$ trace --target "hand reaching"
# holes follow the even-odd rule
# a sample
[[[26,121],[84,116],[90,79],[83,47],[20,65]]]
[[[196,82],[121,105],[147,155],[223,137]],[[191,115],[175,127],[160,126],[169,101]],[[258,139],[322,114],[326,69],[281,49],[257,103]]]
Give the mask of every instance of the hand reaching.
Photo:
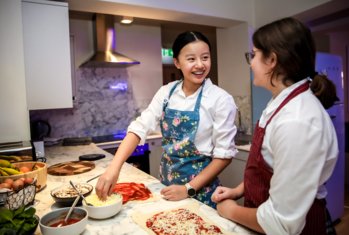
[[[107,196],[111,195],[111,194],[113,191],[113,187],[117,181],[119,174],[119,172],[114,169],[110,168],[108,168],[99,178],[97,183],[95,187],[96,193],[98,197],[102,200],[106,200]]]

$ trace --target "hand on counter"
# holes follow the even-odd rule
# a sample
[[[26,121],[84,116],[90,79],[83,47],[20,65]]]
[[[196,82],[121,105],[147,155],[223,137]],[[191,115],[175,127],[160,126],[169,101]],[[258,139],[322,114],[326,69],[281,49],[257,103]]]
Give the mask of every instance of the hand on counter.
[[[162,189],[160,192],[164,199],[171,201],[178,201],[184,199],[185,199],[188,197],[186,187],[183,185],[171,185]]]

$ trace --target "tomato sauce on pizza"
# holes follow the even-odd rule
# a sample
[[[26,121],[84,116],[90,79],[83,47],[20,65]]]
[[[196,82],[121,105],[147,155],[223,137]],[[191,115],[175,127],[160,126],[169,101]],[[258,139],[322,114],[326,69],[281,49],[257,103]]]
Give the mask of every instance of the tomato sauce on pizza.
[[[189,210],[182,208],[177,209],[158,213],[149,218],[146,222],[146,226],[156,234],[159,235],[186,235],[191,234],[206,235],[210,235],[223,234],[219,227],[213,225],[206,222],[198,215],[194,213]]]
[[[123,197],[123,204],[124,204],[129,201],[138,200],[146,200],[152,196],[152,194],[150,190],[142,183],[127,182],[125,183],[117,183],[114,187],[113,192],[115,192],[120,193]]]

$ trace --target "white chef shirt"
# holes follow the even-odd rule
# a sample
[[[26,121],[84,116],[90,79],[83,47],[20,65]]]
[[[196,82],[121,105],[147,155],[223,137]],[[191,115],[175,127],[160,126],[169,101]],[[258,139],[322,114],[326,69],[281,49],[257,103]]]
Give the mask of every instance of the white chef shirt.
[[[305,224],[305,218],[315,198],[321,199],[326,197],[327,192],[324,185],[330,176],[335,166],[338,154],[338,147],[336,133],[330,118],[318,99],[313,95],[312,91],[309,89],[291,100],[276,114],[270,123],[267,128],[262,146],[262,154],[266,162],[273,170],[273,175],[270,184],[269,197],[267,201],[260,205],[257,211],[257,221],[268,235],[299,234],[302,230]],[[282,91],[277,97],[269,102],[260,119],[259,126],[265,127],[266,123],[276,109],[281,103],[294,89],[308,80],[304,79]]]
[[[200,110],[200,119],[198,128],[195,139],[195,144],[200,153],[208,156],[212,156],[216,158],[232,158],[238,152],[235,147],[234,140],[237,128],[234,124],[235,117],[237,108],[232,96],[222,89],[212,83],[210,79],[206,79],[202,95]],[[141,144],[144,144],[147,134],[157,129],[162,113],[164,99],[168,99],[171,88],[179,81],[175,81],[161,87],[157,92],[149,105],[141,114],[138,118],[129,125],[128,131],[137,134],[141,139]],[[169,100],[168,108],[184,111],[193,111],[201,88],[191,95],[186,97],[182,89],[182,82],[177,85]]]

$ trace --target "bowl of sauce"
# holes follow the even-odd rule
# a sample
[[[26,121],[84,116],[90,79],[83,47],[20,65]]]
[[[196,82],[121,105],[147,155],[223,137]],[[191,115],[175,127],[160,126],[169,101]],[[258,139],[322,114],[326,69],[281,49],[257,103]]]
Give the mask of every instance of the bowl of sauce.
[[[75,207],[70,217],[66,223],[64,223],[65,217],[69,210],[69,208],[62,208],[51,211],[46,214],[40,219],[39,224],[42,235],[58,235],[77,234],[81,234],[85,230],[87,223],[88,216],[88,212],[83,208]]]
[[[74,224],[80,221],[80,219],[73,218],[69,218],[65,223],[65,219],[61,219],[56,222],[53,222],[55,223],[48,225],[51,227],[60,227],[67,226],[73,224]]]

